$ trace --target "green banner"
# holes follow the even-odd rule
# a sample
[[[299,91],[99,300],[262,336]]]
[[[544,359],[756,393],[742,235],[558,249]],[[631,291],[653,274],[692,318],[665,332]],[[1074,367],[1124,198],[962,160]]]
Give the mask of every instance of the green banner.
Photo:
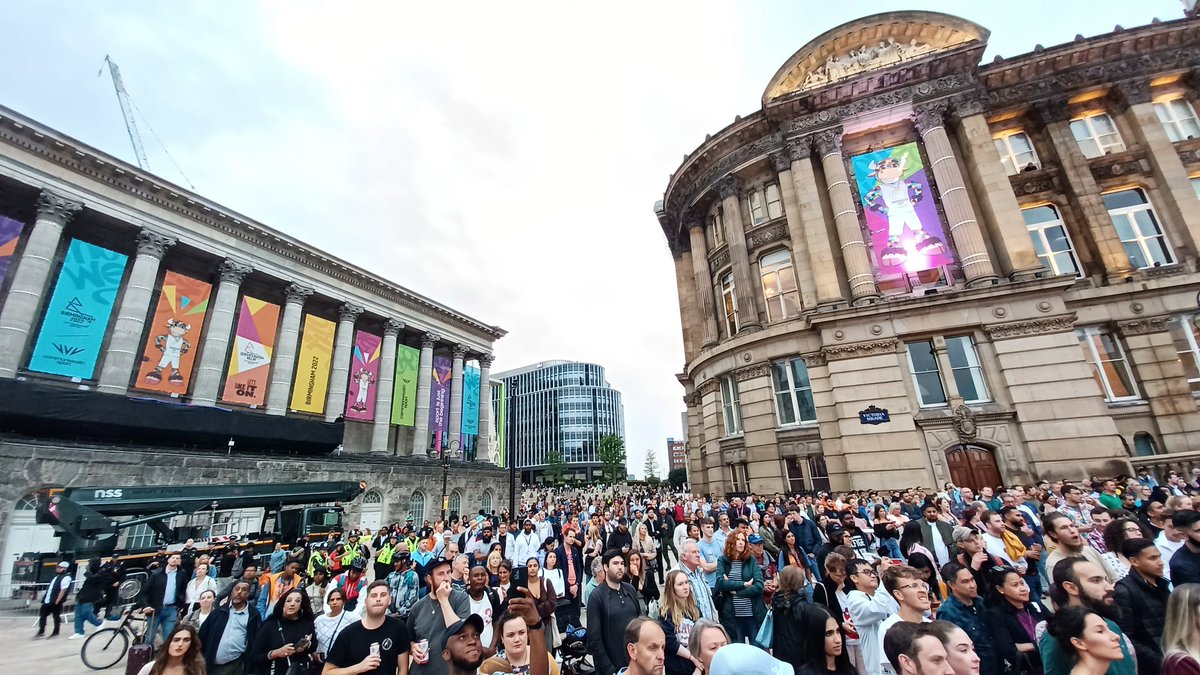
[[[402,426],[414,426],[415,422],[417,382],[419,370],[420,350],[412,347],[401,345],[396,349],[394,387],[392,400],[391,423]]]
[[[496,432],[496,455],[498,459],[497,465],[500,467],[506,467],[506,459],[505,434],[507,405],[506,388],[505,382],[501,381],[497,385],[499,391],[498,398],[498,409],[495,416]]]

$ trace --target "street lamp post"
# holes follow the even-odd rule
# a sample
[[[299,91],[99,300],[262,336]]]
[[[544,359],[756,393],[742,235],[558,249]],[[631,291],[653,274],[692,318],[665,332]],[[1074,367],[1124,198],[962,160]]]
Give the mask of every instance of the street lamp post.
[[[446,520],[448,508],[448,495],[447,491],[448,485],[448,473],[451,461],[459,454],[460,440],[451,440],[447,447],[443,447],[440,451],[440,455],[439,459],[442,469],[442,509],[441,516],[443,523]]]

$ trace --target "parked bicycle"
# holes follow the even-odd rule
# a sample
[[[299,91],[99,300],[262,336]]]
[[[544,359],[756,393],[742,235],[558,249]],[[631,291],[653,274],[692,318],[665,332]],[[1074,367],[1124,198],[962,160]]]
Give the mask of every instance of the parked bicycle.
[[[139,611],[134,611],[132,605],[126,605],[122,610],[122,619],[120,624],[114,627],[101,628],[87,638],[81,647],[81,658],[87,667],[94,670],[104,670],[117,664],[125,657],[130,647],[141,643],[148,629],[148,619]]]

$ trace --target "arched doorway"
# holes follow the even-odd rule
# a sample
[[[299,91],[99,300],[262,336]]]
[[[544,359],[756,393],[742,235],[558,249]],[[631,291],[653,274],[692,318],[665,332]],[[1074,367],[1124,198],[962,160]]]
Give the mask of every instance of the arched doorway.
[[[59,542],[52,527],[38,524],[36,520],[37,495],[31,493],[17,500],[9,525],[3,555],[0,559],[0,575],[8,575],[12,573],[14,564],[26,553],[51,553],[58,550]]]
[[[1002,484],[1001,474],[994,453],[990,449],[972,444],[960,445],[946,449],[946,463],[951,479],[956,486],[969,487],[977,492],[983,486],[997,487]]]
[[[362,500],[362,508],[360,520],[360,528],[369,530],[373,532],[381,528],[383,508],[383,495],[377,490],[372,489],[365,493]]]

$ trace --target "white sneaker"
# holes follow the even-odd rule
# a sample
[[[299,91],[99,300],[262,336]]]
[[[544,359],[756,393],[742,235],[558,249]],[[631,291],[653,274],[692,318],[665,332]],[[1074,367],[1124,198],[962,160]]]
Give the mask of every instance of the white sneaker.
[[[73,633],[67,638],[70,640],[82,639],[86,637],[86,635],[85,634],[77,633]]]

